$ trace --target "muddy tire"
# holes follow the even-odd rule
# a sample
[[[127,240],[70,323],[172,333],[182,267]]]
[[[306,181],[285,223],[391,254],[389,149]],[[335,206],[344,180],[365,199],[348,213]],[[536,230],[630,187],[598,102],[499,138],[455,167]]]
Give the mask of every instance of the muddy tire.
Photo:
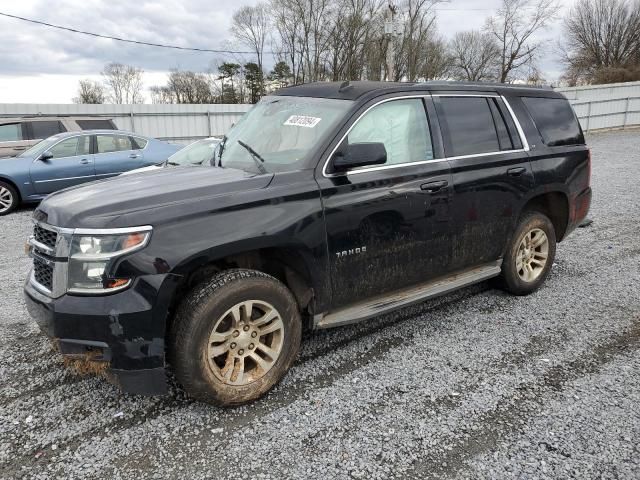
[[[10,213],[16,209],[20,202],[20,198],[18,193],[14,187],[6,182],[0,181],[0,216],[6,215]]]
[[[238,269],[223,271],[193,289],[179,307],[172,325],[170,344],[172,365],[177,379],[189,395],[200,401],[223,406],[233,406],[253,401],[267,393],[286,373],[296,358],[299,349],[301,334],[301,321],[296,301],[290,291],[277,279],[258,271]]]
[[[504,289],[516,295],[527,295],[538,289],[548,276],[554,261],[556,249],[556,238],[554,226],[548,217],[539,212],[530,211],[525,213],[521,218],[515,232],[511,239],[504,257],[502,267],[502,272],[499,283]]]

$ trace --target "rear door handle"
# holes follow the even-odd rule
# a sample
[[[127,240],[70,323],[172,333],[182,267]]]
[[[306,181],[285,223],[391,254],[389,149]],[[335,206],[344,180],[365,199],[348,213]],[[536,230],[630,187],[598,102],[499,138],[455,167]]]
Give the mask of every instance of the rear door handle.
[[[449,183],[445,180],[441,180],[443,181],[439,181],[429,182],[421,185],[421,190],[422,190],[429,193],[434,193],[443,189],[447,187]]]
[[[133,153],[129,155],[130,158],[134,158],[134,159],[139,157],[141,155]]]
[[[526,168],[524,167],[514,167],[516,168],[511,168],[507,170],[507,174],[511,176],[519,176],[526,172]]]
[[[91,162],[87,159],[81,159],[80,162],[80,164],[88,164]]]

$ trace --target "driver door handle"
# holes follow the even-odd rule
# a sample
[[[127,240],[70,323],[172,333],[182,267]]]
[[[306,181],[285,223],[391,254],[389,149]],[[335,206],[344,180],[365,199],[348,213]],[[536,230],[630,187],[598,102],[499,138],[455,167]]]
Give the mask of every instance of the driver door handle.
[[[430,193],[434,193],[443,189],[447,187],[449,183],[445,180],[441,180],[443,181],[438,181],[430,182],[422,184],[420,188],[424,191]]]
[[[134,153],[133,153],[129,155],[129,157],[134,159],[139,157],[141,155]]]
[[[79,163],[82,164],[88,164],[91,162],[87,159],[81,159]]]

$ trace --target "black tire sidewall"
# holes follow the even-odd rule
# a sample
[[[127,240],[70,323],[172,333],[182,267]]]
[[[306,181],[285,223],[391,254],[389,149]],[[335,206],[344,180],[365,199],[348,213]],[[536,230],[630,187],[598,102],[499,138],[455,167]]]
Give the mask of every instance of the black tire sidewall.
[[[222,405],[238,405],[258,398],[270,390],[284,375],[295,359],[299,348],[301,333],[301,324],[295,300],[287,288],[278,281],[265,275],[232,280],[199,299],[195,304],[195,309],[189,314],[188,325],[186,335],[180,336],[185,343],[175,346],[179,380],[179,370],[189,370],[188,381],[182,383],[189,393],[198,399]],[[206,353],[209,335],[217,320],[228,310],[236,304],[250,299],[268,302],[276,308],[280,314],[284,325],[284,334],[282,351],[272,368],[262,377],[249,384],[241,386],[227,385],[216,377],[209,367]]]
[[[556,238],[554,226],[549,218],[540,212],[528,212],[522,216],[512,237],[503,260],[502,271],[502,278],[507,290],[517,295],[527,295],[537,290],[544,282],[549,274],[555,258],[556,248]],[[547,262],[543,271],[535,281],[531,282],[526,282],[520,278],[516,269],[516,257],[520,243],[526,233],[535,228],[543,230],[547,236],[549,244]]]
[[[0,187],[4,187],[10,191],[12,196],[12,204],[9,209],[3,212],[0,212],[0,216],[6,215],[14,211],[17,207],[20,201],[18,193],[15,188],[11,185],[3,181],[0,181]]]

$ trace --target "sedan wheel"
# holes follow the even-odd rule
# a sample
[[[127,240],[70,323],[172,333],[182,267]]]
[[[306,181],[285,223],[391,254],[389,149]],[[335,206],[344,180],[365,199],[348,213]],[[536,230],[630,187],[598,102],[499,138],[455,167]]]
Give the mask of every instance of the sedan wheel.
[[[17,193],[12,186],[7,184],[3,182],[0,182],[0,215],[5,215],[9,213],[14,210],[17,206],[18,202],[18,197]]]

